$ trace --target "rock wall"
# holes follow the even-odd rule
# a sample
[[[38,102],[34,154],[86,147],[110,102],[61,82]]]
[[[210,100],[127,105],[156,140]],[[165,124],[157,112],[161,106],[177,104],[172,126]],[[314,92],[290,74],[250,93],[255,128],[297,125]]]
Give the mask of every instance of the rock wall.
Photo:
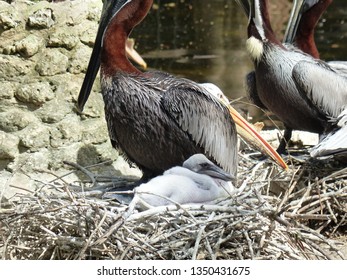
[[[61,167],[63,159],[86,165],[109,159],[113,160],[117,158],[117,153],[110,145],[103,113],[103,102],[99,91],[100,87],[97,80],[94,89],[82,115],[76,111],[75,104],[91,52],[97,28],[102,5],[102,0],[78,0],[52,3],[44,1],[37,2],[23,1],[15,1],[10,4],[0,0],[0,169],[13,172],[19,169],[23,171],[30,171],[39,169],[57,169]]]

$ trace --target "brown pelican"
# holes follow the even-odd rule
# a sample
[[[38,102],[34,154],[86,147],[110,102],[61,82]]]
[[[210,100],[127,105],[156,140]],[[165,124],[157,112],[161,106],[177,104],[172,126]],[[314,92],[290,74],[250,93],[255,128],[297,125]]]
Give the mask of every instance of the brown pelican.
[[[314,29],[320,17],[327,8],[332,2],[332,0],[295,0],[292,14],[289,21],[285,36],[285,41],[290,42],[294,42],[294,45],[304,52],[309,54],[316,58],[319,58],[319,53],[316,46],[314,38]],[[347,111],[343,102],[338,104],[338,106],[342,106],[342,111],[332,122],[331,128],[326,130],[323,139],[314,147],[310,151],[310,155],[313,157],[324,157],[333,155],[337,158],[346,160],[347,152],[347,142],[346,138],[347,130]],[[341,75],[347,77],[347,63],[344,61],[330,61],[328,63],[332,70]],[[329,96],[329,92],[324,93]],[[343,84],[343,79],[341,83]]]
[[[185,160],[183,165],[174,167],[164,172],[163,175],[156,177],[134,189],[135,193],[135,197],[137,196],[146,203],[152,206],[159,206],[172,204],[175,202],[180,204],[195,203],[212,203],[216,199],[230,196],[233,190],[233,186],[230,181],[236,179],[224,171],[209,160],[202,154],[196,154]]]
[[[247,46],[248,51],[254,62],[256,83],[249,87],[257,90],[253,92],[265,106],[280,118],[288,129],[304,130],[321,134],[322,138],[334,132],[337,125],[340,129],[344,119],[344,110],[347,103],[347,79],[340,75],[326,63],[300,51],[290,48],[286,48],[275,36],[271,27],[267,10],[267,0],[252,0],[250,7],[248,1],[240,1],[244,8],[250,11]]]
[[[125,43],[133,28],[143,20],[152,5],[153,0],[105,0],[103,11],[93,51],[87,71],[78,99],[78,106],[81,111],[87,100],[99,66],[101,70],[101,83],[102,93],[105,105],[105,115],[112,146],[121,150],[129,161],[135,163],[143,172],[143,181],[151,178],[174,166],[180,165],[193,154],[200,153],[205,154],[235,178],[237,169],[236,128],[227,106],[222,103],[208,91],[205,87],[187,79],[175,77],[167,73],[156,71],[141,72],[129,62],[125,54]],[[287,165],[279,159],[284,167]]]
[[[328,123],[327,117],[318,110],[312,104],[307,98],[300,93],[292,77],[292,72],[295,65],[302,61],[314,61],[312,57],[303,53],[286,48],[276,37],[271,26],[268,11],[268,2],[263,0],[251,0],[250,3],[246,0],[237,0],[244,8],[245,12],[249,12],[248,39],[246,44],[247,49],[254,63],[255,71],[255,76],[248,76],[248,90],[252,100],[259,106],[273,112],[284,124],[286,128],[285,134],[278,151],[282,152],[285,148],[285,143],[290,139],[292,129],[301,130],[319,133],[323,133],[325,127]]]

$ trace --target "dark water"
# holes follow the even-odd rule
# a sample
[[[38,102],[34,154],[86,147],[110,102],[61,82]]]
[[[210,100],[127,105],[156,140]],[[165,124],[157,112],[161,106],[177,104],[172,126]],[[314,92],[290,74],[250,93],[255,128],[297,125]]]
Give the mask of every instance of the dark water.
[[[249,113],[256,120],[264,120],[267,125],[271,124],[264,117],[264,113],[260,111],[250,104],[245,96],[245,92],[243,87],[245,75],[252,69],[252,64],[245,50],[247,18],[233,0],[155,0],[152,10],[141,24],[135,28],[131,36],[135,38],[137,49],[145,59],[150,68],[161,70],[200,82],[212,82],[219,86],[229,98],[236,99],[235,107]],[[322,17],[316,31],[316,41],[322,60],[347,60],[347,0],[335,0]],[[279,38],[282,38],[291,9],[291,2],[287,0],[270,0],[271,6],[271,22]]]

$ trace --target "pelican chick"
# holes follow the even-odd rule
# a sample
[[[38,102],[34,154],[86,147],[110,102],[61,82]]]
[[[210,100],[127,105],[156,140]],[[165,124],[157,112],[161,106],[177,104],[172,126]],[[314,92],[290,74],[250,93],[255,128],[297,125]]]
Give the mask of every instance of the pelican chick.
[[[155,177],[148,182],[141,185],[134,190],[137,197],[150,206],[162,206],[177,203],[181,204],[196,203],[211,204],[215,199],[226,197],[230,195],[233,189],[231,181],[236,178],[227,173],[209,160],[202,154],[196,154],[185,160],[182,166],[177,166],[169,169],[160,176]]]

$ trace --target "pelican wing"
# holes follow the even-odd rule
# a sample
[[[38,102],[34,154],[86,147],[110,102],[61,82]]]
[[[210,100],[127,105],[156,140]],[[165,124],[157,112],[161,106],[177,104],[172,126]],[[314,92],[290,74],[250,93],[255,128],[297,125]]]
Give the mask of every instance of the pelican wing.
[[[302,61],[295,65],[292,75],[299,91],[315,106],[324,114],[333,118],[337,118],[344,109],[347,104],[347,79],[333,71],[330,67],[317,61],[316,63]]]
[[[228,109],[223,105],[205,89],[201,86],[186,80],[182,79],[179,83],[171,87],[164,94],[162,98],[162,105],[165,110],[175,121],[181,128],[189,134],[196,143],[203,147],[208,156],[214,158],[221,167],[234,176],[236,175],[237,161],[237,137],[235,125],[233,120],[229,113]]]
[[[313,157],[321,157],[334,155],[334,156],[338,155],[339,157],[344,156],[347,160],[347,126],[345,125],[338,129],[335,129],[328,134],[327,133],[326,137],[310,150],[310,155]]]
[[[334,71],[340,75],[346,77],[347,79],[347,61],[329,61],[328,64]]]

